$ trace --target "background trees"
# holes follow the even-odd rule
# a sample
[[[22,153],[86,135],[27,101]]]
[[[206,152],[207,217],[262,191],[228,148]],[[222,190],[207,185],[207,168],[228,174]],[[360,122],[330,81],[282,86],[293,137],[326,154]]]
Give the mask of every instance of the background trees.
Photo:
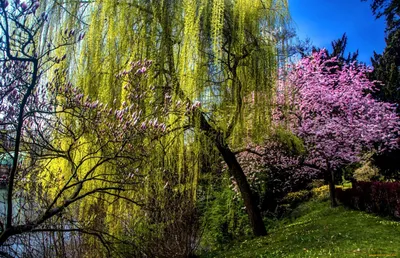
[[[399,29],[400,25],[400,19],[399,21],[400,11],[400,5],[397,1],[393,0],[372,0],[371,3],[371,8],[374,14],[378,18],[385,17],[387,25],[387,32],[392,32]],[[362,1],[366,1],[368,0],[364,0]]]
[[[390,0],[375,0],[371,2],[371,8],[376,18],[384,17],[386,21],[386,46],[382,54],[375,53],[371,59],[374,70],[371,75],[373,79],[383,82],[379,87],[381,90],[375,94],[380,100],[399,104],[400,95],[399,90],[400,84],[400,42],[400,5],[398,1]]]
[[[331,44],[332,48],[332,52],[330,54],[328,50],[325,50],[328,58],[336,58],[336,63],[340,65],[349,64],[357,61],[358,54],[358,50],[355,52],[351,53],[349,52],[346,58],[345,53],[348,39],[346,33],[344,33],[341,38],[332,41]],[[321,51],[321,49],[316,47],[313,47],[313,52],[317,52]],[[303,55],[303,57],[307,57],[307,55]],[[310,52],[309,55],[311,54]]]
[[[400,88],[400,39],[400,4],[396,1],[387,0],[375,1],[370,1],[372,10],[377,19],[382,18],[386,20],[386,46],[382,54],[374,52],[371,60],[374,70],[370,75],[370,79],[379,81],[383,83],[377,84],[377,88],[381,89],[373,94],[379,100],[397,104],[397,112],[399,112]],[[399,178],[399,174],[400,168],[396,160],[399,153],[398,151],[387,153],[382,153],[373,157],[374,164],[380,168],[381,172],[387,179],[394,178]]]

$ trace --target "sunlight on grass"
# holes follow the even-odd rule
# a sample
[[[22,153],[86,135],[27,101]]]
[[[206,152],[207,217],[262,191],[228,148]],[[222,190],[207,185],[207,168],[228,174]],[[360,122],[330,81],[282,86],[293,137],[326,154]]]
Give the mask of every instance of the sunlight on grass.
[[[357,211],[354,211],[339,207],[335,209],[330,208],[328,202],[322,202],[312,201],[302,205],[296,210],[297,218],[295,218],[289,223],[270,232],[270,236],[245,241],[228,248],[226,251],[220,251],[204,257],[300,257],[395,257],[400,256],[400,223],[383,219],[376,216]]]

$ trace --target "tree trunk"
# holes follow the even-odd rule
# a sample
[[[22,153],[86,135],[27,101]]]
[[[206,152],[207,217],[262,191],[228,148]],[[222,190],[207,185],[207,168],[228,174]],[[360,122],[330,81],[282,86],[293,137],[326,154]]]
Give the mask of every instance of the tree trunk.
[[[336,199],[335,186],[335,175],[333,169],[332,171],[328,165],[328,169],[327,171],[328,175],[329,189],[330,193],[331,207],[333,208],[338,206],[337,203]]]
[[[260,211],[257,206],[256,199],[252,191],[245,175],[242,168],[237,160],[235,155],[230,149],[226,142],[225,138],[222,134],[209,124],[203,113],[197,110],[195,113],[194,118],[198,118],[200,121],[200,128],[214,142],[217,148],[221,154],[224,160],[228,166],[230,173],[234,178],[239,188],[242,197],[244,201],[245,207],[249,218],[253,233],[256,236],[263,236],[267,235],[267,231],[262,218]]]
[[[258,208],[252,191],[245,175],[233,152],[229,148],[228,146],[224,144],[221,140],[217,138],[216,140],[216,144],[219,151],[223,157],[229,168],[229,171],[236,181],[243,199],[253,232],[254,236],[263,236],[267,235],[267,231],[263,222],[261,214]]]
[[[237,183],[247,211],[254,236],[264,236],[268,234],[266,229],[252,191],[245,175],[234,154],[226,143],[224,138],[219,131],[209,124],[203,113],[198,110],[194,110],[193,120],[200,119],[200,128],[216,145],[228,166],[231,174]],[[170,84],[175,85],[175,89],[178,95],[181,99],[191,103],[184,92],[180,87],[179,81],[175,73],[175,65],[173,51],[173,44],[171,38],[171,28],[168,23],[168,13],[165,8],[165,23],[161,18],[160,23],[165,27],[163,27],[166,44],[165,44],[167,56],[167,61],[170,75],[172,80]]]

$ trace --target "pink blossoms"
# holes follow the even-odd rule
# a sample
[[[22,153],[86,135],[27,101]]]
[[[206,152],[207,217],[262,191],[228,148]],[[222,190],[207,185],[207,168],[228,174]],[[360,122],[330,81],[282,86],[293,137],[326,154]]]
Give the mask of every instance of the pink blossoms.
[[[374,91],[374,83],[368,80],[366,74],[371,71],[364,66],[353,64],[338,67],[336,58],[326,59],[326,51],[314,52],[311,57],[304,58],[290,68],[285,84],[289,86],[283,95],[283,82],[279,85],[281,90],[278,94],[278,101],[285,99],[289,107],[286,113],[281,106],[275,111],[275,119],[280,124],[283,117],[288,118],[294,133],[303,140],[308,153],[307,162],[316,166],[323,170],[334,170],[347,163],[360,161],[361,152],[374,150],[381,151],[388,149],[396,148],[398,144],[400,121],[395,111],[395,107],[388,103],[380,102],[372,98],[370,92]]]

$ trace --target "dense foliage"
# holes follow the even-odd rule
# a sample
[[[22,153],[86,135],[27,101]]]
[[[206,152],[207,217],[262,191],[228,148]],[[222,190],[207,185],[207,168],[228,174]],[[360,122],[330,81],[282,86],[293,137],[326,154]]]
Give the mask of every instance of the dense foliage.
[[[376,18],[380,18],[384,17],[386,22],[386,46],[382,54],[375,53],[371,59],[374,70],[371,76],[374,79],[384,83],[380,85],[381,90],[376,94],[379,99],[390,102],[400,104],[400,69],[399,71],[400,63],[400,3],[395,0],[371,0],[371,8]]]
[[[376,85],[380,90],[373,94],[378,100],[394,103],[397,105],[397,112],[400,112],[400,42],[400,2],[393,0],[370,0],[372,10],[377,19],[385,19],[386,23],[386,40],[386,46],[382,53],[374,52],[371,60],[374,70],[370,75],[370,79],[381,81]],[[374,164],[379,168],[386,179],[394,179],[398,180],[400,177],[400,167],[397,158],[400,154],[400,150],[393,152],[385,152],[380,154],[374,155],[373,160]]]
[[[305,151],[303,146],[301,140],[290,133],[283,130],[277,130],[275,134],[268,138],[262,146],[250,146],[237,154],[238,160],[242,166],[247,177],[254,191],[258,194],[260,207],[262,211],[271,214],[278,215],[278,207],[288,193],[297,191],[309,188],[312,180],[320,176],[320,171],[314,168],[308,167],[303,165]],[[236,190],[235,181],[233,183]]]
[[[400,28],[395,31],[389,33],[386,38],[386,46],[383,53],[379,54],[375,52],[373,58],[371,59],[374,70],[371,76],[374,79],[384,83],[378,88],[382,89],[374,95],[381,100],[397,104],[397,108],[400,103],[400,69],[399,71],[400,63]]]

